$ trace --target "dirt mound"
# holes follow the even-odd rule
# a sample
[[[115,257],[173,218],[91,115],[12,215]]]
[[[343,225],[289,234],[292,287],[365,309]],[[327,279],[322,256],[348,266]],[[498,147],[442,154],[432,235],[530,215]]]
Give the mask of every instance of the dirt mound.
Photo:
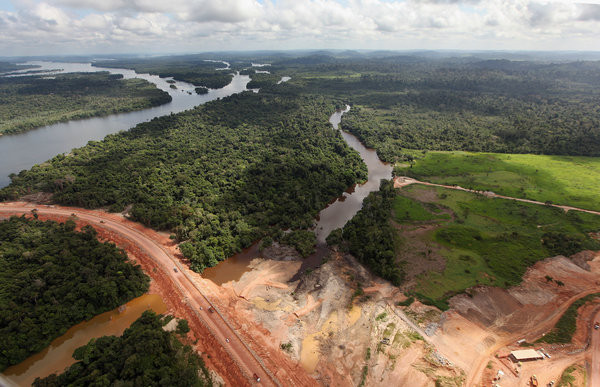
[[[590,271],[591,269],[590,264],[589,266],[588,262],[593,260],[598,254],[596,252],[588,250],[583,251],[572,255],[570,258],[575,264],[584,269]]]
[[[453,297],[450,301],[451,307],[466,318],[494,331],[503,331],[508,333],[519,332],[526,332],[555,314],[558,306],[568,301],[573,297],[584,292],[592,291],[597,288],[598,275],[582,268],[567,258],[559,256],[541,261],[532,266],[525,275],[521,285],[508,289],[484,287],[477,287],[470,290],[469,295],[464,294]],[[561,282],[565,286],[558,286]]]

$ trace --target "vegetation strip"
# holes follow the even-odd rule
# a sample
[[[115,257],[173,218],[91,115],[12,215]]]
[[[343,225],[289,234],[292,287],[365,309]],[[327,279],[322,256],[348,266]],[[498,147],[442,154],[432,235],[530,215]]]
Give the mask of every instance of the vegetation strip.
[[[50,77],[42,76],[0,77],[0,134],[12,134],[56,123],[143,109],[171,102],[171,96],[146,80],[138,79],[122,79],[122,75],[110,74],[106,72],[98,73],[84,73],[58,74]]]
[[[553,328],[548,333],[536,340],[537,343],[542,342],[553,344],[557,343],[561,344],[570,343],[576,330],[577,310],[588,302],[600,297],[600,293],[594,293],[581,298],[576,301],[566,310]]]

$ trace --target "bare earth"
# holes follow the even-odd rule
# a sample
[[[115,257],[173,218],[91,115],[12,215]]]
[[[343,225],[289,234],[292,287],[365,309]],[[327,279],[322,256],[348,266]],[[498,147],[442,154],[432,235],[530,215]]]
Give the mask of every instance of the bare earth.
[[[199,286],[204,280],[198,275],[190,271],[174,257],[175,248],[165,235],[159,234],[136,223],[129,221],[118,215],[67,207],[36,205],[25,203],[1,203],[0,214],[6,216],[30,213],[33,208],[37,208],[40,218],[60,219],[64,220],[74,214],[79,224],[89,224],[95,227],[102,238],[113,241],[138,259],[142,266],[158,285],[167,304],[176,311],[177,317],[187,318],[198,339],[203,342],[202,349],[210,355],[208,362],[225,380],[228,385],[250,385],[255,383],[252,376],[255,372],[260,377],[262,385],[283,385],[269,369],[265,363],[238,333],[223,314],[215,307],[216,313],[209,313],[208,308],[214,304],[203,293]],[[310,385],[315,383],[306,373],[300,371],[283,356],[275,352],[269,359],[271,367],[278,371],[279,377],[283,377],[297,385]],[[179,268],[176,273],[173,268]]]
[[[265,385],[305,386],[316,385],[339,386],[358,385],[364,380],[364,386],[432,386],[437,382],[445,386],[490,386],[499,369],[503,371],[501,386],[524,386],[534,373],[542,385],[558,380],[564,369],[573,364],[583,364],[586,360],[592,364],[591,386],[599,386],[600,331],[592,330],[592,320],[600,320],[599,304],[582,306],[573,345],[534,345],[535,349],[543,348],[552,358],[523,364],[515,374],[515,365],[506,358],[510,351],[519,348],[515,341],[522,339],[532,342],[551,329],[570,304],[583,296],[600,291],[600,255],[592,251],[575,258],[555,257],[538,262],[528,270],[521,285],[508,289],[479,287],[469,290],[472,296],[458,295],[451,300],[451,309],[445,313],[415,301],[409,308],[396,305],[406,298],[399,289],[372,275],[350,256],[332,252],[326,263],[292,281],[303,262],[295,253],[276,244],[263,252],[264,259],[255,259],[240,279],[219,286],[191,271],[180,263],[176,246],[167,237],[114,214],[70,208],[19,203],[0,203],[0,216],[30,212],[35,206],[41,218],[65,219],[74,213],[79,225],[92,224],[102,238],[114,241],[136,259],[153,279],[152,290],[162,295],[172,312],[178,317],[187,318],[198,343],[197,350],[205,354],[208,365],[217,371],[228,386],[252,385],[252,373],[257,373]],[[561,287],[545,280],[546,274],[565,283]],[[208,305],[212,305],[219,313],[207,313]]]
[[[591,354],[591,366],[590,387],[600,387],[600,330],[593,330],[592,333],[591,344],[590,348]],[[600,322],[600,310],[595,316],[596,317],[592,320]]]

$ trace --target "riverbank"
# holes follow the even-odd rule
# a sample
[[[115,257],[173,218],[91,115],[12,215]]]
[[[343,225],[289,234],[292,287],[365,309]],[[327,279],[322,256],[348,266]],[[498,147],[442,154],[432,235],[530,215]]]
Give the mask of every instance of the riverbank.
[[[25,170],[59,155],[83,146],[90,141],[100,141],[108,135],[127,130],[140,123],[148,121],[154,118],[184,111],[214,100],[245,91],[250,78],[239,74],[234,75],[231,83],[220,89],[213,89],[203,95],[196,94],[194,85],[176,80],[177,91],[170,88],[172,79],[148,74],[139,74],[132,70],[96,67],[88,63],[61,63],[34,61],[27,64],[38,65],[41,69],[54,70],[60,68],[60,74],[105,72],[123,76],[124,80],[141,79],[154,85],[162,91],[168,93],[172,100],[168,103],[142,110],[135,111],[60,123],[42,127],[18,134],[0,136],[0,188],[10,184],[9,174]]]
[[[0,77],[0,92],[3,102],[0,106],[0,134],[15,134],[57,123],[96,117],[102,117],[114,114],[141,110],[171,102],[173,98],[165,91],[161,90],[153,84],[143,79],[123,79],[121,75],[113,75],[104,72],[100,73],[84,73],[62,74],[51,78],[32,76],[8,77]]]
[[[96,316],[90,320],[78,324],[72,327],[65,333],[54,341],[45,349],[22,362],[4,370],[2,374],[8,382],[13,383],[18,386],[31,385],[36,378],[42,378],[54,373],[60,373],[76,361],[72,356],[75,349],[86,344],[93,338],[112,335],[119,336],[146,310],[152,310],[159,314],[167,312],[167,308],[160,295],[151,292],[127,303],[114,310]]]

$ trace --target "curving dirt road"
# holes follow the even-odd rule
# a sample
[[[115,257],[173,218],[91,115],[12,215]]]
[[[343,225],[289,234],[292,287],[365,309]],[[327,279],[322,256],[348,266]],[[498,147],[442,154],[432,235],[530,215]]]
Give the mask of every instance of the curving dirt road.
[[[484,370],[489,361],[493,359],[493,355],[499,350],[522,338],[532,341],[536,339],[553,328],[566,311],[574,302],[583,297],[597,292],[597,288],[579,293],[573,296],[559,305],[547,319],[537,325],[534,330],[530,331],[525,334],[521,332],[507,336],[488,349],[485,353],[481,355],[473,368],[467,372],[466,385],[471,386],[478,385],[477,383],[481,380]],[[598,358],[600,361],[600,352],[598,352]],[[600,350],[600,343],[598,343],[599,349]],[[599,383],[596,387],[600,387]],[[600,338],[597,340],[600,342]]]
[[[36,205],[20,202],[14,203],[0,203],[0,217],[6,217],[12,215],[29,214],[35,207],[39,215],[48,215],[68,218],[73,214],[80,220],[97,228],[105,229],[118,234],[136,245],[148,255],[163,271],[184,296],[186,304],[194,311],[195,316],[213,335],[224,348],[238,366],[247,380],[238,382],[241,385],[255,384],[253,373],[261,378],[261,385],[274,386],[281,386],[280,382],[267,368],[262,361],[242,339],[223,315],[214,306],[187,272],[186,268],[165,248],[142,232],[136,229],[136,224],[132,222],[121,222],[114,220],[114,216],[98,211],[93,211],[55,206]],[[211,306],[214,312],[208,312]]]
[[[413,184],[421,184],[423,185],[439,187],[467,192],[481,194],[490,198],[498,198],[534,204],[554,207],[562,209],[566,212],[571,210],[576,211],[584,212],[596,215],[600,215],[600,211],[589,210],[565,205],[549,204],[542,202],[528,199],[518,198],[495,194],[495,193],[488,191],[479,191],[456,186],[446,185],[421,181],[411,178],[403,176],[398,176],[394,178],[394,187],[397,188]]]
[[[598,330],[592,328],[591,341],[591,345],[590,347],[592,355],[591,374],[589,387],[600,387],[600,329]],[[595,322],[600,322],[600,310],[595,316],[592,324]]]

